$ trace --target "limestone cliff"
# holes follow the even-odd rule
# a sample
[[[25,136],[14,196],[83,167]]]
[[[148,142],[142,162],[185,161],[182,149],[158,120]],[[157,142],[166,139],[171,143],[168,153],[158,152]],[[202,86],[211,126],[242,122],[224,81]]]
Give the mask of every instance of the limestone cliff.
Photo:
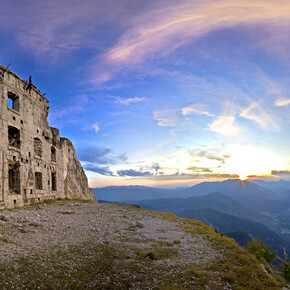
[[[72,143],[69,139],[65,138],[61,138],[61,143],[63,156],[64,168],[64,187],[65,193],[67,198],[74,199],[83,199],[96,200],[93,190],[88,187],[88,181],[83,169],[80,163],[77,158],[74,147]]]

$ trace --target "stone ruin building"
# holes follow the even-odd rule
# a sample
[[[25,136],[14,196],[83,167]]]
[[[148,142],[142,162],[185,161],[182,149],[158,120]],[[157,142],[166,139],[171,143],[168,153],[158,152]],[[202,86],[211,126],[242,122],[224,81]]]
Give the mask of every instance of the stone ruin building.
[[[8,69],[0,65],[0,185],[0,208],[12,208],[49,199],[66,198],[71,198],[93,200],[95,199],[92,189],[89,188],[87,178],[80,163],[77,159],[72,142],[66,138],[61,138],[58,129],[49,126],[47,119],[49,111],[49,102],[32,83],[30,77],[29,82],[25,81]]]

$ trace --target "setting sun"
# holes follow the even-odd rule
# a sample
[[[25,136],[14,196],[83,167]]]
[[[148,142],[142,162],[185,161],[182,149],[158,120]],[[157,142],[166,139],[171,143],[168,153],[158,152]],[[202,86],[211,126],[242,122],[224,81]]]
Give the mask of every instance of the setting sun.
[[[224,171],[228,173],[232,173],[234,172],[239,175],[239,179],[244,180],[250,176],[270,175],[272,170],[276,168],[287,168],[287,162],[281,157],[276,153],[266,150],[257,146],[247,145],[230,145],[229,148],[229,153],[231,156],[224,166]]]

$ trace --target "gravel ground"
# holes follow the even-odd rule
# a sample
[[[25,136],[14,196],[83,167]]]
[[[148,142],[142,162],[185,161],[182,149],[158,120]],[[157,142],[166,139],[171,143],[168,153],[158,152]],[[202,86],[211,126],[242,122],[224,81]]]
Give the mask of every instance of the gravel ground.
[[[25,256],[46,251],[56,246],[66,249],[74,245],[80,245],[89,240],[93,239],[108,245],[121,243],[130,246],[141,248],[148,248],[148,244],[155,242],[165,246],[170,244],[170,247],[178,252],[174,259],[157,261],[160,263],[184,263],[213,261],[219,254],[216,250],[212,249],[209,244],[202,235],[197,235],[193,237],[190,233],[185,233],[183,229],[179,227],[176,222],[172,222],[158,215],[132,207],[122,207],[112,204],[85,203],[72,201],[57,201],[51,204],[43,204],[24,207],[13,211],[5,210],[0,212],[0,240],[4,241],[0,245],[0,257],[1,261],[11,260],[20,256]]]

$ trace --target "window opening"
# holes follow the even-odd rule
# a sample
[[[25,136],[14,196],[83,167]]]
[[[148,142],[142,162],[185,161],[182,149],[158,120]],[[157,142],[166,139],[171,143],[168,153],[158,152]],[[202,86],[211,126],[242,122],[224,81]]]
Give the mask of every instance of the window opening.
[[[8,136],[9,146],[13,146],[14,147],[20,149],[20,142],[21,144],[20,137],[20,130],[12,126],[8,126]]]
[[[56,172],[52,172],[51,175],[51,181],[52,187],[52,191],[57,191],[57,185]]]
[[[10,92],[8,94],[8,107],[14,110],[19,111],[19,97],[14,94]]]
[[[21,194],[20,183],[20,168],[19,164],[15,164],[13,165],[9,165],[9,169],[8,173],[9,179],[9,189],[11,192],[12,193],[17,194]]]
[[[42,141],[38,138],[34,138],[34,151],[35,155],[36,155],[40,157],[42,157]]]
[[[51,160],[52,162],[56,162],[56,149],[53,145],[51,148]]]
[[[35,172],[35,188],[39,190],[42,190],[43,189],[42,182],[42,173],[40,172]]]

